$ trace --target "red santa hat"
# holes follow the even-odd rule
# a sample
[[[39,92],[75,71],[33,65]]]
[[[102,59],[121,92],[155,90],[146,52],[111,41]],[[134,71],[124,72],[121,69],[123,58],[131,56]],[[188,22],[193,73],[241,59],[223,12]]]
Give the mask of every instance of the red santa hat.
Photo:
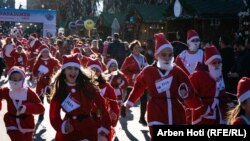
[[[63,58],[63,63],[61,69],[64,69],[68,67],[75,67],[79,69],[80,69],[80,62],[78,58],[78,54],[72,54],[70,55],[64,55]]]
[[[24,68],[19,66],[13,66],[13,68],[12,66],[8,72],[8,80],[10,76],[13,72],[19,72],[23,77],[24,80],[26,75],[25,74]]]
[[[158,33],[154,35],[155,39],[155,53],[158,54],[164,49],[167,48],[173,49],[173,48],[171,44],[166,38],[164,34],[165,33]]]
[[[47,45],[44,44],[40,47],[39,52],[42,53],[42,52],[48,50],[46,51],[50,51],[49,47]]]
[[[29,38],[34,40],[35,39],[37,38],[37,34],[35,33],[31,33],[33,34],[30,34]]]
[[[237,89],[237,93],[238,101],[241,103],[248,99],[249,97],[250,99],[250,78],[246,77],[243,77],[243,79],[242,77],[238,83]]]
[[[103,72],[103,70],[102,65],[98,59],[89,59],[88,64],[87,62],[87,67],[91,69],[94,68],[98,69],[99,71]]]
[[[212,60],[217,59],[222,59],[220,54],[216,47],[214,46],[209,46],[211,47],[206,47],[204,53],[204,61],[206,65],[210,63]]]
[[[191,29],[187,31],[187,42],[189,42],[194,39],[199,39],[199,35],[198,34],[194,29]]]
[[[114,65],[115,63],[118,68],[118,62],[114,59],[108,59],[106,63],[106,66],[107,70],[110,66],[110,65],[114,63]]]

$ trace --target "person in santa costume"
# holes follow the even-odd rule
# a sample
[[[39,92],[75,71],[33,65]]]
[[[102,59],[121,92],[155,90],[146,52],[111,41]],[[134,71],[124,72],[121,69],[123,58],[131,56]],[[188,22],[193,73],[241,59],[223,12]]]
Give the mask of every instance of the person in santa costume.
[[[194,72],[198,62],[203,62],[203,53],[202,49],[199,49],[200,45],[200,38],[198,34],[195,30],[191,29],[187,31],[187,42],[188,48],[184,50],[177,56],[175,61],[176,65],[180,67],[180,68],[184,70],[184,72],[188,75],[192,74]],[[186,117],[188,122],[191,122],[191,113],[190,109],[186,108]]]
[[[186,124],[185,109],[184,111],[183,103],[184,103],[191,108],[198,111],[197,112],[193,117],[193,121],[199,118],[198,112],[203,113],[207,109],[203,107],[201,101],[194,94],[188,77],[185,72],[173,63],[174,58],[173,55],[173,48],[171,44],[165,37],[164,33],[159,33],[154,35],[155,39],[155,57],[157,61],[142,70],[138,75],[135,82],[133,90],[131,92],[127,102],[126,103],[126,111],[135,104],[137,100],[141,97],[145,89],[148,89],[150,98],[148,102],[147,112],[148,112],[147,116],[148,124],[150,132],[151,138],[153,135],[153,125],[179,125]]]
[[[50,87],[51,78],[52,76],[61,66],[60,61],[53,57],[52,56],[49,49],[47,45],[46,46],[45,44],[40,47],[40,51],[35,61],[35,63],[32,72],[33,76],[35,77],[37,81],[36,92],[39,96],[42,102],[43,102],[44,98],[44,95],[48,96],[48,94]],[[39,115],[39,120],[43,120],[44,116],[43,115]]]
[[[90,59],[87,65],[87,67],[91,69],[94,73],[94,77],[98,77],[97,78],[98,85],[100,89],[100,95],[105,98],[105,100],[106,110],[107,108],[111,119],[112,127],[107,137],[107,139],[108,141],[112,141],[115,134],[115,132],[114,128],[117,124],[119,117],[119,108],[117,100],[117,96],[116,96],[114,88],[106,81],[102,73],[103,73],[103,70],[101,62],[97,59],[93,60],[94,59]],[[95,114],[99,114],[98,113],[97,109],[93,109],[93,113]],[[98,121],[100,120],[98,119],[97,119]],[[98,140],[100,140],[99,138]]]
[[[52,126],[56,131],[55,141],[75,141],[82,140],[97,141],[97,136],[104,136],[108,135],[111,126],[111,122],[108,111],[107,111],[104,98],[99,94],[97,87],[93,84],[91,80],[82,69],[78,58],[78,54],[74,54],[70,55],[63,55],[63,63],[61,68],[55,76],[53,83],[52,89],[52,93],[50,107],[50,122]],[[95,120],[91,113],[91,112],[94,107],[100,111],[100,123]],[[61,117],[60,111],[62,110],[65,114],[65,116]]]
[[[25,75],[25,73],[23,69],[17,66],[14,66],[9,70],[8,75],[8,85],[10,85],[6,87],[2,87],[0,90],[0,99],[5,99],[7,102],[7,110],[8,110],[4,117],[4,120],[8,135],[12,141],[32,141],[33,133],[34,133],[35,123],[33,114],[41,114],[45,111],[44,107],[36,93],[31,90],[31,89],[24,87]]]
[[[122,65],[121,70],[127,78],[129,83],[128,86],[127,90],[127,94],[125,97],[124,101],[126,101],[129,95],[129,94],[134,86],[134,82],[137,76],[142,70],[144,67],[148,66],[148,64],[145,56],[141,54],[142,48],[141,49],[141,44],[138,40],[134,40],[131,44],[130,42],[129,48],[131,51],[131,55],[130,55],[127,57],[125,59]],[[147,102],[147,95],[146,91],[142,97],[141,96],[140,103],[140,116],[139,123],[140,123],[145,126],[147,125],[147,123],[145,119],[146,110]],[[126,116],[123,113],[122,111],[122,116]]]
[[[175,61],[176,65],[183,69],[188,75],[192,74],[195,70],[196,66],[198,62],[203,62],[203,52],[200,48],[199,50],[200,44],[200,39],[198,33],[194,30],[192,29],[187,31],[187,41],[188,49],[187,49],[183,51],[177,56]]]
[[[3,47],[3,57],[5,61],[7,67],[6,69],[6,73],[7,73],[9,69],[13,66],[14,66],[15,61],[13,55],[13,54],[15,50],[15,46],[12,41],[12,38],[11,37],[7,37],[6,39],[6,43]]]
[[[189,76],[192,85],[195,90],[196,94],[196,96],[201,98],[203,102],[203,104],[207,106],[208,108],[208,113],[203,115],[202,116],[199,120],[198,124],[224,124],[226,123],[225,116],[227,108],[227,104],[231,101],[226,95],[225,90],[225,86],[222,74],[222,68],[221,57],[216,47],[215,46],[211,46],[204,49],[204,64],[208,67],[205,69],[201,69],[195,72]]]
[[[106,66],[107,70],[103,73],[108,77],[109,82],[114,89],[115,89],[115,93],[117,97],[118,102],[120,106],[123,104],[123,100],[124,96],[123,94],[125,89],[127,88],[128,84],[127,78],[126,77],[118,68],[118,62],[114,59],[107,59]]]
[[[250,125],[250,78],[248,77],[242,77],[238,83],[237,87],[237,91],[238,105],[237,105],[228,112],[228,117],[227,117],[229,126],[230,125]]]
[[[24,67],[25,71],[26,70],[27,64],[27,55],[25,50],[24,52],[23,46],[19,46],[21,45],[17,46],[13,54],[14,60],[15,60],[15,64],[13,65],[18,66]]]
[[[31,35],[30,33],[29,40],[29,45],[28,49],[29,53],[29,63],[30,71],[32,71],[35,60],[39,52],[39,50],[42,45],[43,44],[39,41],[36,33],[32,33]]]

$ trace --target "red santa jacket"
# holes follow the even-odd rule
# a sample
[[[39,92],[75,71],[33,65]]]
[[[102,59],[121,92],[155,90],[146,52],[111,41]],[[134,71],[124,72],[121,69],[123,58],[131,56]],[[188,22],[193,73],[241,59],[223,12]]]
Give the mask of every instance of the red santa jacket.
[[[48,77],[50,78],[57,69],[60,68],[61,64],[60,63],[57,59],[53,57],[53,58],[44,59],[40,58],[38,59],[34,65],[33,70],[33,72],[32,70],[34,76],[37,77],[39,76],[39,72],[41,76],[42,74],[42,77]]]
[[[227,109],[227,102],[230,102],[229,98],[226,96],[224,83],[223,78],[219,81],[217,82],[211,77],[207,71],[195,71],[194,73],[189,76],[192,85],[195,90],[196,96],[201,98],[202,100],[203,105],[207,105],[205,106],[208,107],[208,114],[202,115],[201,122],[198,123],[200,124],[225,124],[225,116]]]
[[[55,98],[52,99],[50,105],[50,121],[52,126],[56,131],[57,132],[56,139],[58,139],[62,138],[65,140],[81,140],[86,139],[93,140],[97,140],[97,132],[103,131],[107,133],[107,135],[110,129],[111,125],[111,123],[110,118],[107,110],[105,107],[105,103],[104,99],[95,88],[91,85],[86,83],[85,88],[92,92],[94,96],[93,100],[88,99],[84,94],[79,93],[77,90],[76,86],[68,86],[67,85],[66,90],[68,94],[64,101],[60,102],[60,100]],[[90,117],[91,113],[92,108],[93,110],[93,105],[96,105],[100,111],[101,115],[100,117],[101,125],[98,126],[96,120]],[[67,120],[71,123],[74,129],[74,131],[70,133],[66,134],[63,127],[64,125]],[[60,112],[61,108],[65,113],[66,115],[62,119]],[[83,117],[82,121],[76,117]]]
[[[13,66],[15,62],[13,55],[13,54],[15,50],[15,46],[12,44],[8,44],[4,46],[3,49],[3,56],[5,60],[7,67],[11,68]]]
[[[123,97],[123,92],[128,86],[128,81],[125,75],[120,71],[114,71],[118,73],[113,75],[111,74],[109,74],[109,82],[114,89],[115,91],[115,93],[117,97],[118,102],[121,103],[122,103],[123,98],[122,95]],[[106,73],[108,76],[107,72]]]
[[[13,65],[17,66],[21,66],[25,68],[27,67],[27,56],[26,52],[24,52],[18,53],[16,50],[13,54],[14,60],[15,60],[15,64]]]
[[[140,62],[131,54],[130,56],[126,57],[122,65],[121,70],[127,78],[129,83],[129,87],[133,87],[134,86],[134,82],[135,78],[141,71],[144,67],[148,65],[148,64],[145,57],[142,55],[140,56],[144,58],[142,62]]]
[[[8,131],[13,130],[18,130],[23,133],[32,132],[34,131],[35,123],[33,114],[40,114],[44,113],[45,110],[38,96],[31,89],[27,88],[23,88],[20,90],[16,91],[12,91],[8,88],[4,88],[0,89],[0,99],[5,99],[7,102],[7,110],[8,110],[4,117],[4,121],[7,129]],[[20,111],[18,110],[21,106],[26,108],[21,108],[24,109]]]
[[[114,89],[110,84],[106,82],[107,83],[102,84],[98,87],[100,87],[100,95],[105,98],[105,100],[106,110],[107,108],[110,114],[111,112],[115,113],[117,118],[115,119],[111,119],[112,125],[114,127],[115,127],[118,121],[119,117],[119,108],[117,100],[117,97],[115,93]]]
[[[36,59],[33,57],[36,57],[38,55],[40,47],[42,44],[38,39],[33,39],[35,40],[31,40],[29,43],[29,48],[30,56],[31,58],[29,59]]]
[[[238,117],[230,124],[233,125],[250,125],[250,121],[249,118],[248,118],[244,115],[242,115]]]
[[[164,74],[154,65],[152,66],[150,65],[142,70],[142,72],[137,76],[133,90],[131,92],[127,102],[127,105],[133,106],[138,99],[142,96],[145,89],[148,89],[150,98],[148,102],[147,113],[148,111],[148,118],[149,126],[156,125],[161,125],[165,124],[169,125],[182,124],[186,124],[185,110],[183,104],[184,104],[193,109],[197,109],[202,108],[201,101],[195,97],[194,93],[187,75],[178,66],[174,66],[172,70],[168,71]],[[187,93],[181,93],[183,88]],[[193,116],[196,117],[200,116]]]
[[[197,63],[193,64],[191,64],[187,58],[187,54],[188,54],[187,50],[185,50],[183,51],[176,57],[175,61],[176,65],[180,67],[187,75],[190,75],[190,73],[187,68],[188,67],[190,67],[190,64],[194,69],[195,70]],[[203,51],[200,50],[197,52],[198,58],[194,60],[198,61],[196,62],[202,62],[203,58]]]

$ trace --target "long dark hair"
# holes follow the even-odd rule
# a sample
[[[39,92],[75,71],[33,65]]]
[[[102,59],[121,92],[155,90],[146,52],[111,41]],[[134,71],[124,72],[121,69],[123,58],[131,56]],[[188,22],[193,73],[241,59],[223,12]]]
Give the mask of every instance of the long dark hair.
[[[96,94],[98,90],[96,86],[92,83],[92,81],[87,75],[82,72],[84,71],[79,70],[79,74],[76,80],[76,87],[77,91],[78,91],[86,97],[91,100],[94,99],[95,95]],[[61,70],[63,71],[59,71],[55,76],[52,86],[52,91],[50,100],[51,99],[58,99],[61,103],[66,98],[68,94],[66,88],[67,85],[65,81],[66,77],[64,73],[65,70]]]

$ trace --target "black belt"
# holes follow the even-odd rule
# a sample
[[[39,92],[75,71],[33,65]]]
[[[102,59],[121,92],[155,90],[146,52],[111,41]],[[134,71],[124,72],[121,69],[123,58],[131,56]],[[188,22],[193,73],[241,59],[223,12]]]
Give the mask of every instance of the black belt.
[[[66,117],[72,119],[76,120],[81,121],[85,119],[93,117],[89,114],[85,114],[87,115],[83,114],[77,115],[72,115],[66,114]]]
[[[12,115],[10,114],[11,117],[16,118],[23,119],[27,117],[28,116],[24,114],[20,115]]]

